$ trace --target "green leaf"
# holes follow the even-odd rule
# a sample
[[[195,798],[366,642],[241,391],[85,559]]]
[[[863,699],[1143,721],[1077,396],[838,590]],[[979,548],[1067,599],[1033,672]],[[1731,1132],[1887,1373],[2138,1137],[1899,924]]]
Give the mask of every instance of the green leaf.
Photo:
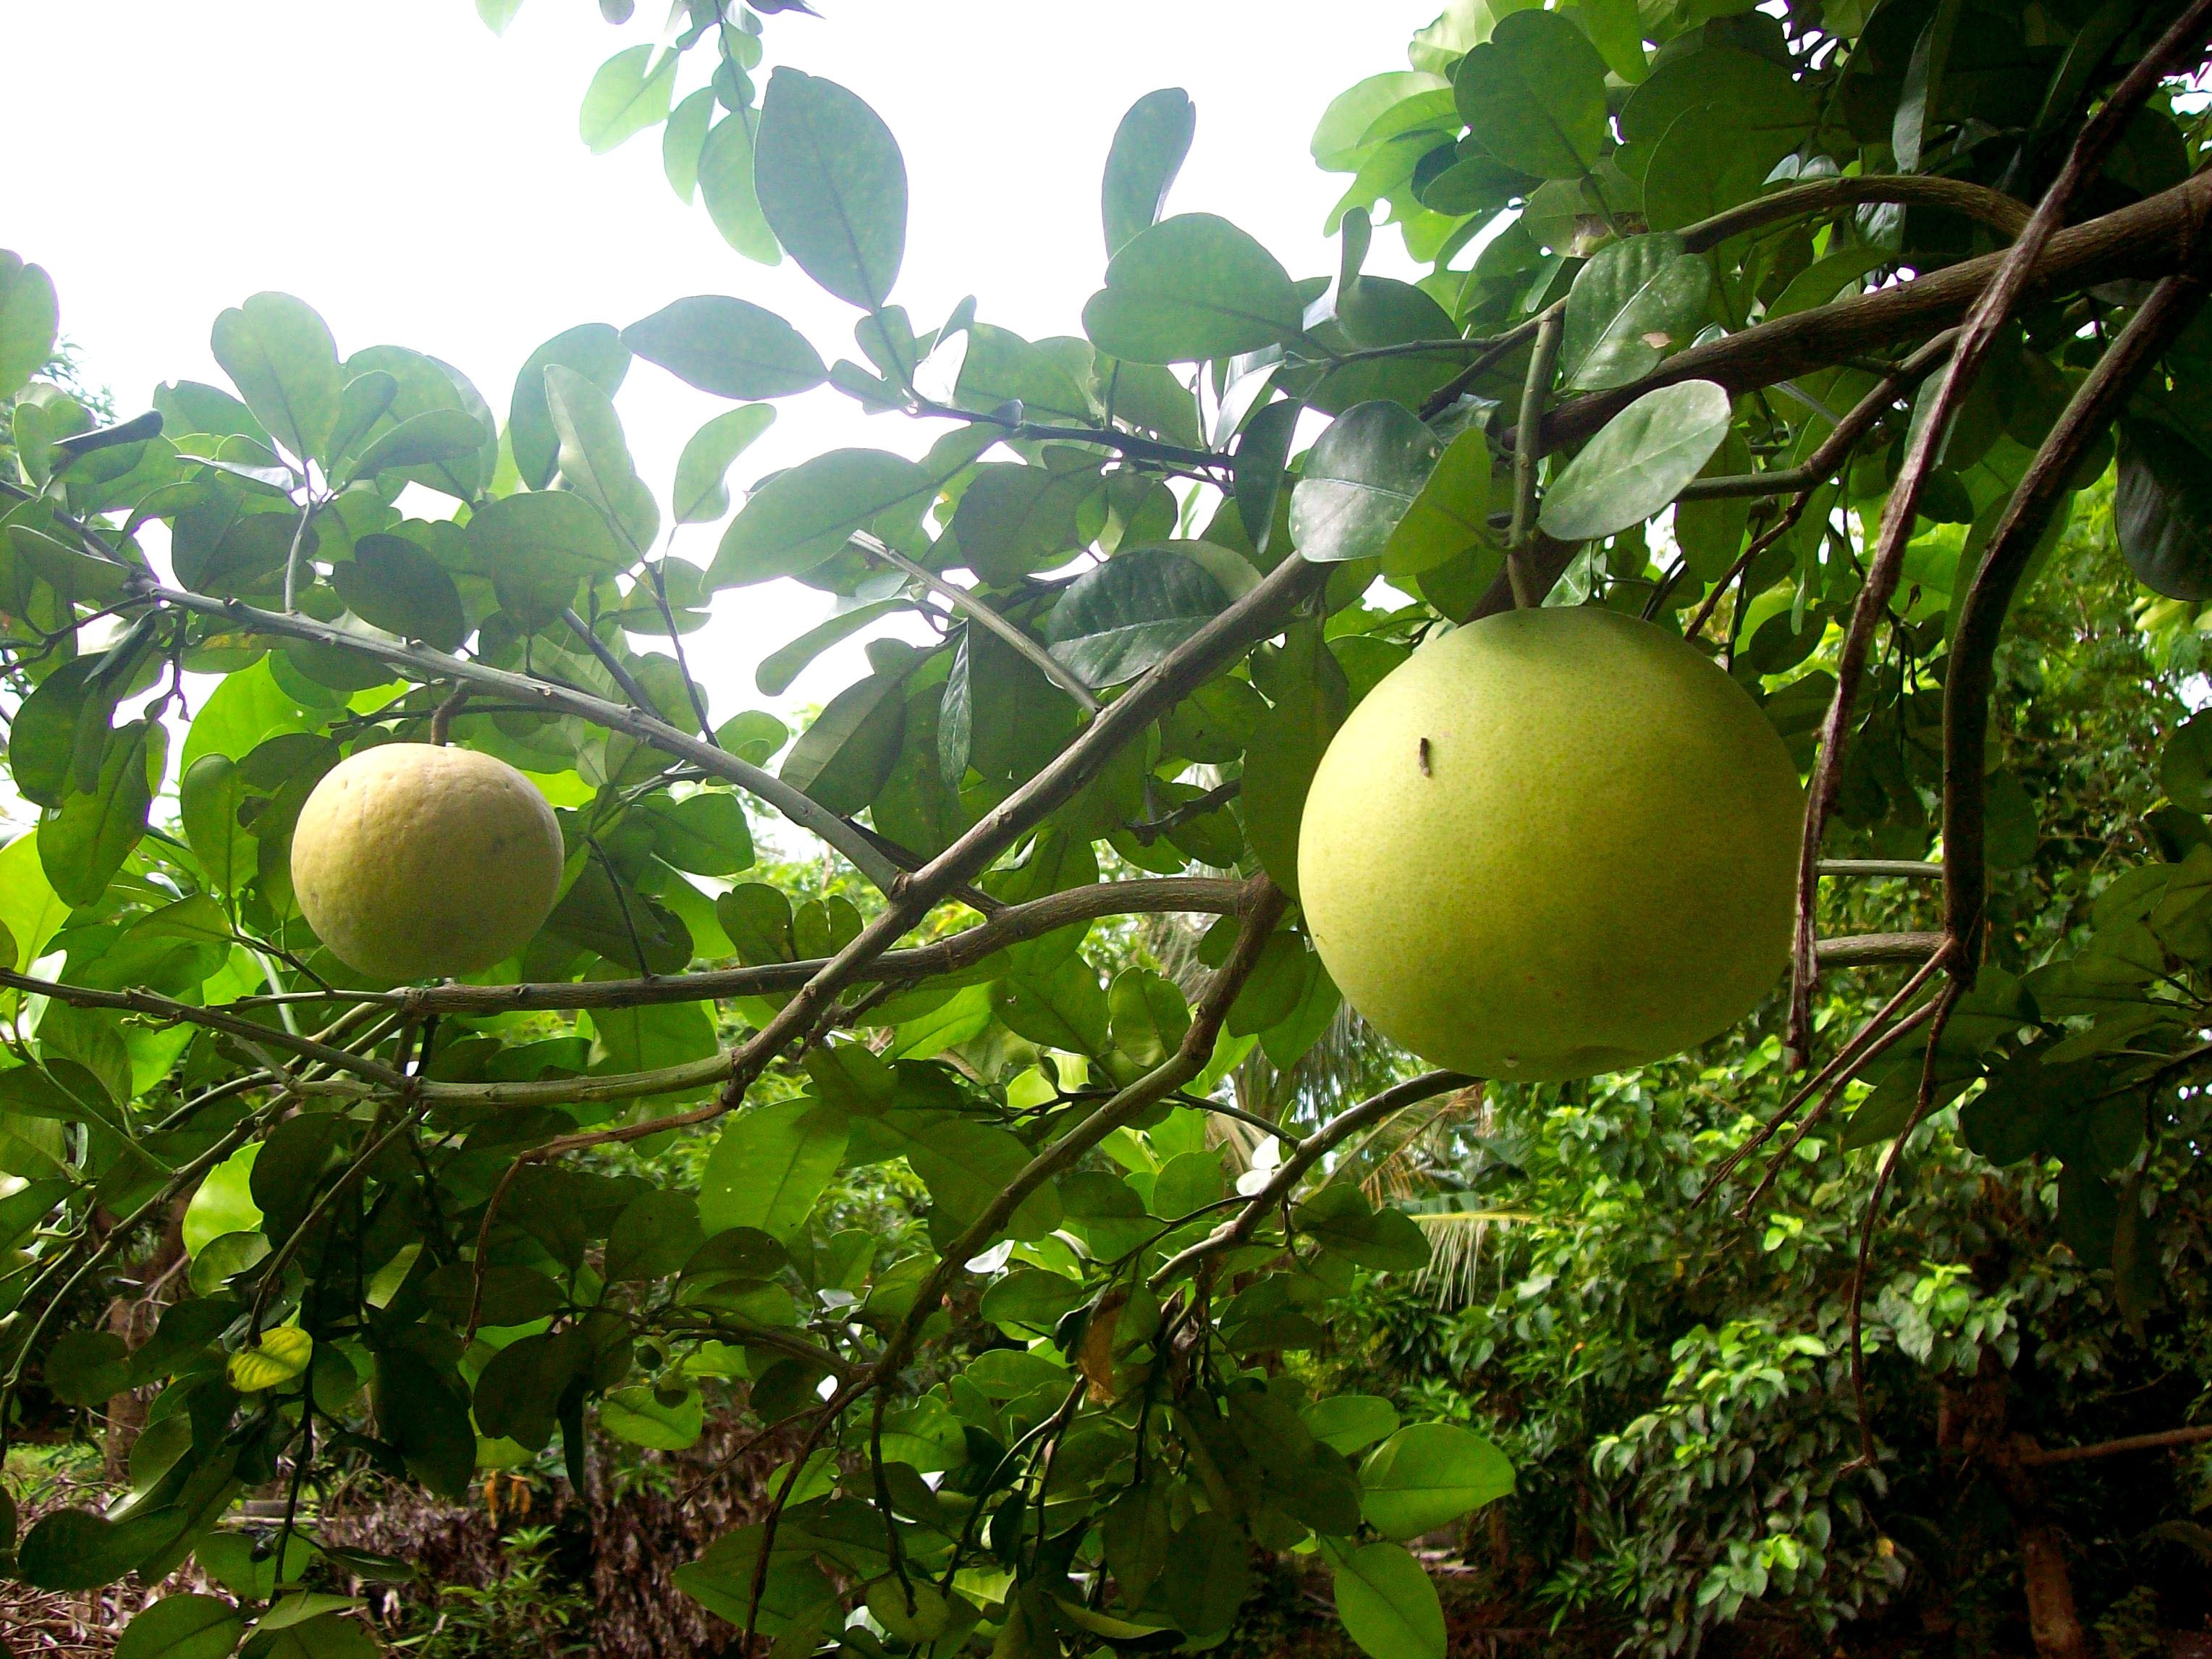
[[[702,149],[698,166],[698,185],[710,218],[726,241],[743,256],[762,264],[780,264],[782,250],[763,213],[757,191],[754,131],[760,116],[750,108],[727,116],[711,129]]]
[[[1335,1562],[1334,1586],[1336,1609],[1347,1633],[1371,1659],[1442,1659],[1446,1650],[1446,1625],[1436,1588],[1420,1565],[1401,1544],[1378,1541],[1361,1547]]]
[[[109,739],[94,791],[69,793],[60,808],[43,817],[37,833],[40,860],[54,891],[74,906],[96,903],[143,835],[153,798],[166,771],[167,730],[157,722],[141,720],[118,728]]]
[[[141,1510],[126,1521],[113,1523],[86,1510],[64,1509],[49,1512],[31,1528],[16,1552],[15,1573],[25,1582],[42,1589],[68,1592],[88,1590],[114,1581],[175,1539],[185,1518],[176,1510]]]
[[[217,317],[211,341],[214,356],[237,387],[249,410],[273,439],[295,458],[329,462],[328,447],[339,420],[343,386],[335,343],[325,320],[302,301],[281,293],[261,293]]]
[[[2124,418],[2118,423],[2118,471],[2113,498],[2113,518],[2121,549],[2134,575],[2146,586],[2166,597],[2197,601],[2212,597],[2212,457],[2160,421]]]
[[[1118,684],[1141,676],[1228,605],[1231,597],[1210,569],[1172,544],[1131,550],[1079,578],[1064,592],[1048,617],[1046,631],[1051,655],[1087,684],[1097,689]]]
[[[677,301],[623,331],[622,340],[634,354],[665,368],[696,388],[729,398],[763,399],[794,395],[824,383],[828,371],[812,345],[780,315],[743,300],[723,296],[696,296]]]
[[[732,793],[719,790],[697,792],[678,802],[658,796],[646,802],[641,811],[652,828],[654,850],[662,860],[677,869],[698,874],[718,877],[735,874],[750,866],[755,854],[744,808]]]
[[[36,834],[21,835],[0,851],[0,925],[4,925],[19,953],[7,966],[26,971],[45,952],[48,943],[67,919],[71,907],[55,892],[43,871]]]
[[[1626,238],[1601,249],[1579,272],[1568,295],[1559,369],[1570,390],[1593,391],[1628,385],[1651,373],[1666,356],[1688,343],[1706,319],[1712,290],[1711,272],[1705,259],[1687,253],[1679,235],[1667,233]]]
[[[757,404],[726,411],[705,422],[687,443],[678,462],[672,496],[675,520],[678,525],[720,521],[731,509],[726,475],[736,459],[773,424],[776,413],[772,404]]]
[[[557,462],[564,487],[599,507],[640,556],[651,547],[659,532],[659,507],[636,475],[621,423],[610,398],[590,380],[556,363],[545,369],[549,410],[559,441]]]
[[[896,280],[904,252],[908,205],[907,172],[896,140],[868,104],[840,84],[781,65],[772,74],[763,106],[755,173],[759,207],[774,234],[810,277],[834,295],[871,312],[881,309]]]
[[[1279,690],[1275,705],[1261,719],[1246,749],[1240,804],[1249,844],[1272,878],[1295,895],[1299,831],[1306,795],[1324,752],[1347,711],[1348,691],[1333,657],[1322,652],[1316,659],[1315,673]]]
[[[982,465],[963,494],[951,526],[960,562],[992,586],[1014,586],[1025,575],[1065,561],[1080,544],[1084,510],[1103,488],[1103,472],[1096,466],[1059,468],[1001,464]]]
[[[1312,562],[1340,562],[1381,556],[1434,469],[1442,448],[1435,435],[1413,412],[1395,402],[1378,400],[1358,404],[1338,418],[1315,442],[1292,495],[1290,520],[1292,537],[1302,556]]]
[[[385,471],[420,467],[473,455],[482,447],[483,428],[474,416],[459,408],[430,410],[406,419],[381,434],[352,462],[350,475],[356,477],[371,477]]]
[[[1162,1580],[1169,1609],[1187,1634],[1200,1637],[1227,1630],[1253,1589],[1249,1544],[1237,1527],[1221,1513],[1208,1510],[1196,1515],[1170,1541],[1169,1559],[1176,1568]]]
[[[787,691],[793,680],[820,654],[884,616],[906,608],[906,601],[894,599],[873,601],[842,611],[763,659],[756,672],[757,687],[764,696],[777,696]]]
[[[508,442],[517,470],[526,489],[542,491],[552,482],[558,463],[559,438],[547,399],[546,368],[557,365],[583,375],[611,398],[620,387],[628,372],[631,353],[616,330],[605,324],[587,324],[563,331],[536,349],[517,375],[510,405]]]
[[[568,491],[537,491],[503,497],[490,503],[471,519],[467,530],[467,550],[471,564],[478,573],[493,578],[574,585],[614,574],[634,563],[634,554],[618,540],[603,512],[580,495]]]
[[[1234,457],[1235,498],[1239,518],[1255,551],[1264,556],[1270,549],[1290,451],[1304,405],[1294,398],[1267,404],[1251,416],[1238,441]]]
[[[203,755],[186,769],[179,786],[179,815],[185,838],[213,890],[234,895],[256,870],[256,840],[240,823],[238,815],[249,793],[234,763],[224,755]]]
[[[65,1405],[103,1410],[109,1399],[129,1385],[131,1378],[130,1352],[121,1337],[104,1330],[68,1331],[54,1340],[43,1357],[41,1372],[48,1391]]]
[[[1014,975],[1001,982],[994,1000],[999,1017],[1011,1030],[1042,1046],[1090,1055],[1103,1054],[1109,1044],[1109,1004],[1095,970],[1079,953],[1065,958],[1049,974]]]
[[[350,611],[371,626],[449,652],[458,648],[469,632],[461,598],[451,575],[432,556],[413,542],[399,536],[375,533],[357,539],[352,560],[339,562],[333,568],[331,583]]]
[[[533,1452],[544,1447],[556,1427],[560,1401],[572,1382],[585,1376],[590,1358],[588,1341],[580,1329],[573,1326],[560,1332],[523,1336],[499,1351],[485,1366],[477,1381],[471,1405],[477,1425],[487,1437],[510,1438]]]
[[[647,1281],[679,1273],[705,1242],[696,1198],[689,1193],[655,1189],[640,1194],[623,1208],[610,1231],[605,1256],[605,1275],[611,1283]]]
[[[1524,9],[1501,20],[1488,42],[1474,47],[1461,62],[1454,76],[1457,108],[1480,144],[1508,167],[1544,179],[1579,179],[1593,168],[1602,155],[1608,135],[1604,61],[1579,28],[1559,13]]]
[[[21,706],[9,732],[7,752],[9,769],[17,789],[34,805],[52,807],[61,805],[73,772],[81,715],[91,694],[91,684],[104,659],[84,656],[56,665]]]
[[[843,1115],[804,1097],[752,1109],[729,1121],[707,1160],[699,1196],[700,1224],[709,1235],[743,1226],[787,1239],[802,1225],[844,1157],[848,1136]]]
[[[465,1404],[422,1358],[403,1349],[388,1349],[379,1352],[374,1400],[380,1436],[399,1449],[409,1474],[434,1492],[455,1498],[467,1494],[476,1456],[476,1437]]]
[[[1731,405],[1725,389],[1711,381],[1692,380],[1660,388],[1640,397],[1613,417],[1555,479],[1545,498],[1540,520],[1545,532],[1563,542],[1579,542],[1607,537],[1655,516],[1668,506],[1719,448],[1728,432]]]
[[[632,1386],[609,1394],[600,1405],[600,1425],[619,1438],[647,1449],[678,1452],[696,1444],[703,1431],[704,1422],[702,1399],[696,1389],[684,1393],[677,1405],[663,1405],[653,1387]]]
[[[845,814],[858,812],[872,801],[895,766],[906,726],[902,674],[878,673],[859,681],[835,696],[791,749],[778,773],[781,778],[832,811]]]
[[[1151,92],[1134,101],[1117,127],[1106,163],[1102,186],[1102,212],[1109,258],[1154,223],[1188,151],[1194,131],[1195,108],[1187,92],[1178,87]]]
[[[1403,1540],[1443,1527],[1511,1492],[1515,1481],[1512,1465],[1493,1443],[1470,1431],[1448,1423],[1421,1423],[1403,1427],[1368,1456],[1360,1470],[1363,1514],[1384,1536]]]
[[[1373,1208],[1358,1188],[1346,1183],[1326,1186],[1298,1206],[1293,1216],[1297,1228],[1313,1236],[1323,1247],[1361,1266],[1383,1271],[1416,1271],[1428,1263],[1431,1252],[1425,1233],[1406,1213],[1394,1207]]]
[[[663,143],[663,166],[669,183],[679,199],[689,204],[696,195],[701,156],[718,105],[712,86],[698,88],[675,106],[665,126]]]
[[[725,532],[707,579],[711,588],[746,586],[785,575],[804,574],[841,550],[853,532],[883,520],[894,543],[910,532],[939,485],[931,471],[905,458],[874,449],[839,449],[819,455],[775,476],[754,494]]]
[[[0,250],[0,403],[15,397],[52,357],[58,336],[58,297],[49,276],[40,266],[27,264],[13,252]]]
[[[1481,554],[1491,566],[1503,562],[1487,521],[1494,461],[1486,439],[1480,428],[1469,428],[1451,441],[1382,548],[1382,573],[1393,578],[1419,574],[1469,554]],[[1488,576],[1478,574],[1472,579],[1487,583]]]
[[[1300,1413],[1301,1420],[1314,1437],[1347,1458],[1389,1436],[1400,1426],[1400,1414],[1389,1401],[1373,1395],[1337,1395],[1318,1400]]]
[[[1107,270],[1106,286],[1086,303],[1083,319],[1087,337],[1106,355],[1139,363],[1160,364],[1225,357],[1274,345],[1300,332],[1304,313],[1296,287],[1278,261],[1246,233],[1215,216],[1195,214],[1169,218],[1139,234],[1114,255]]]
[[[173,1594],[144,1607],[130,1620],[113,1650],[117,1659],[227,1659],[243,1633],[243,1624],[234,1607],[215,1597],[195,1594]]]
[[[641,43],[616,54],[599,67],[588,88],[580,112],[580,135],[593,155],[605,154],[641,131],[668,118],[680,55],[671,50],[656,54],[655,47]]]

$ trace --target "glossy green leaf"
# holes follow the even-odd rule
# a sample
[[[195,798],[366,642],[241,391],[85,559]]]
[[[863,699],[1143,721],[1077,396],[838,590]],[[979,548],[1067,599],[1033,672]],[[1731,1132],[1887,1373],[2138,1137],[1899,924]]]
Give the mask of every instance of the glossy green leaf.
[[[618,52],[600,66],[589,85],[580,112],[580,136],[593,154],[604,154],[668,117],[678,66],[678,54],[641,43]]]
[[[199,757],[186,769],[179,783],[179,813],[185,836],[206,878],[216,891],[233,895],[252,876],[256,866],[256,838],[240,823],[239,814],[247,798],[247,787],[234,763],[228,757],[210,754]]]
[[[1597,164],[1608,136],[1605,63],[1581,30],[1560,13],[1523,9],[1501,20],[1488,41],[1470,50],[1454,73],[1458,110],[1480,145],[1504,164],[1544,179],[1580,179]]]
[[[1109,263],[1105,286],[1085,307],[1084,323],[1088,337],[1107,355],[1139,363],[1158,364],[1210,359],[1261,349],[1294,336],[1303,326],[1304,307],[1286,271],[1258,242],[1228,222],[1211,215],[1192,214],[1169,218],[1133,236]]]
[[[1448,445],[1382,550],[1383,573],[1392,578],[1419,574],[1468,555],[1478,555],[1492,566],[1503,562],[1488,521],[1494,464],[1486,438],[1479,428],[1469,428]]]
[[[617,1390],[606,1396],[600,1406],[599,1422],[609,1432],[630,1443],[659,1451],[681,1451],[696,1443],[703,1431],[704,1421],[702,1401],[696,1389],[684,1394],[675,1405],[664,1404],[652,1387],[635,1386]]]
[[[1395,1206],[1372,1206],[1359,1188],[1346,1183],[1327,1185],[1298,1206],[1293,1216],[1297,1228],[1313,1236],[1324,1248],[1359,1265],[1383,1271],[1413,1272],[1427,1265],[1431,1252],[1419,1225]],[[1258,1026],[1262,1021],[1254,1017],[1244,1023]]]
[[[1187,92],[1177,87],[1148,93],[1133,103],[1117,127],[1105,167],[1102,187],[1102,212],[1109,258],[1157,221],[1168,193],[1188,152],[1195,126],[1195,109]]]
[[[1387,1537],[1407,1540],[1448,1524],[1513,1491],[1514,1477],[1511,1463],[1491,1442],[1467,1429],[1446,1423],[1421,1423],[1403,1427],[1367,1456],[1359,1471],[1364,1517]]]
[[[1376,1396],[1358,1395],[1336,1395],[1318,1400],[1300,1413],[1301,1420],[1317,1440],[1347,1457],[1388,1437],[1400,1426],[1400,1413],[1389,1401]]]
[[[493,502],[471,520],[467,532],[467,553],[475,569],[484,575],[573,583],[610,575],[631,565],[635,555],[619,540],[603,512],[581,496],[567,491],[542,491],[507,496]]]
[[[1560,354],[1560,374],[1570,390],[1591,391],[1630,384],[1650,374],[1665,356],[1687,344],[1706,319],[1712,289],[1711,269],[1703,258],[1686,253],[1679,236],[1669,233],[1624,239],[1600,250],[1580,271],[1570,293]]]
[[[329,461],[328,447],[338,422],[342,394],[341,374],[333,338],[322,318],[302,301],[281,293],[261,293],[218,317],[213,329],[212,352],[261,426],[295,459]]]
[[[1401,404],[1380,400],[1358,404],[1341,416],[1316,441],[1291,497],[1291,530],[1300,555],[1311,562],[1334,562],[1381,556],[1436,466],[1442,447],[1433,433]]]
[[[1206,567],[1173,544],[1126,551],[1078,579],[1063,594],[1047,621],[1049,653],[1087,685],[1101,689],[1139,678],[1228,605],[1231,596]]]
[[[15,1574],[25,1582],[45,1590],[71,1592],[89,1589],[113,1581],[174,1539],[185,1518],[175,1510],[142,1510],[124,1522],[110,1522],[87,1510],[63,1509],[47,1512],[24,1536],[15,1557]]]
[[[710,419],[688,441],[678,463],[672,500],[677,524],[710,523],[721,520],[731,509],[726,476],[735,459],[773,424],[776,413],[772,404],[757,404],[726,411]]]
[[[1666,507],[1718,449],[1727,435],[1731,410],[1727,392],[1714,382],[1693,380],[1659,388],[1637,399],[1612,419],[1556,478],[1545,496],[1540,520],[1544,532],[1560,541],[1578,542],[1609,536],[1651,518]]]
[[[731,1118],[708,1157],[699,1195],[700,1224],[710,1235],[737,1227],[752,1228],[778,1238],[788,1238],[805,1220],[845,1154],[848,1134],[842,1114],[804,1097],[752,1109]]]
[[[623,331],[622,339],[633,353],[666,369],[695,387],[728,398],[761,399],[790,396],[823,384],[828,372],[812,345],[781,316],[746,301],[724,296],[696,296],[677,301]]]
[[[738,797],[723,791],[699,791],[679,801],[656,796],[644,804],[642,811],[652,829],[655,853],[665,861],[678,869],[698,874],[720,877],[738,873],[752,865],[754,854],[749,823]]]
[[[904,251],[908,204],[907,174],[896,141],[879,117],[860,97],[836,83],[787,66],[775,70],[763,104],[755,173],[759,207],[776,238],[805,272],[830,293],[866,310],[880,309],[896,283]]]
[[[107,743],[94,790],[69,793],[59,809],[43,817],[37,832],[40,861],[55,892],[72,905],[88,905],[100,900],[144,833],[153,798],[166,769],[167,729],[156,722],[137,720],[117,729]]]
[[[878,449],[841,449],[817,455],[770,479],[751,496],[726,531],[708,573],[708,585],[715,589],[747,585],[811,570],[841,550],[852,533],[883,520],[896,541],[915,525],[939,486],[935,475],[914,461]]]
[[[2200,447],[2160,421],[2136,418],[2120,422],[2118,480],[2113,499],[2113,518],[2121,549],[2136,579],[2157,593],[2192,601],[2212,598],[2212,461]]]
[[[631,354],[616,330],[605,324],[588,324],[566,331],[536,349],[517,375],[510,406],[508,442],[523,484],[531,490],[543,490],[550,483],[557,468],[560,440],[547,399],[545,371],[555,364],[582,374],[611,398],[626,377]]]
[[[51,279],[40,266],[25,264],[16,253],[0,249],[0,402],[15,397],[52,357],[58,331],[58,301]]]
[[[838,692],[793,745],[780,769],[779,776],[832,811],[847,814],[861,811],[882,788],[897,759],[906,723],[902,675],[878,672]]]
[[[1358,1548],[1335,1562],[1334,1586],[1336,1610],[1346,1632],[1371,1659],[1442,1659],[1446,1650],[1446,1625],[1436,1588],[1419,1562],[1401,1543],[1376,1542]]]
[[[243,1625],[235,1608],[216,1597],[195,1594],[173,1594],[149,1605],[131,1618],[115,1646],[116,1659],[227,1659],[243,1633]]]

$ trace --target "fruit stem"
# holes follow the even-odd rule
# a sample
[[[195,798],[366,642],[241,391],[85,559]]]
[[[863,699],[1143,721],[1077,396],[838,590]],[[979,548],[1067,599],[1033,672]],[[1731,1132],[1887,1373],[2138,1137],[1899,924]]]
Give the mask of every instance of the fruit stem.
[[[1515,445],[1515,499],[1506,567],[1516,608],[1533,608],[1541,604],[1542,596],[1525,553],[1534,530],[1538,465],[1542,454],[1543,416],[1559,353],[1565,320],[1564,304],[1548,309],[1540,319],[1524,384]]]

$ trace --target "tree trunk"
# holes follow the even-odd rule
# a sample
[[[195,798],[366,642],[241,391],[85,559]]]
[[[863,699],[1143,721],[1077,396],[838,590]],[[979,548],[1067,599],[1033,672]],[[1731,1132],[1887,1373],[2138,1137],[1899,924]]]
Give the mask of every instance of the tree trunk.
[[[2039,1659],[2090,1659],[2091,1650],[2079,1618],[2065,1558],[2064,1534],[2046,1519],[2022,1520],[2019,1534],[2031,1633]]]

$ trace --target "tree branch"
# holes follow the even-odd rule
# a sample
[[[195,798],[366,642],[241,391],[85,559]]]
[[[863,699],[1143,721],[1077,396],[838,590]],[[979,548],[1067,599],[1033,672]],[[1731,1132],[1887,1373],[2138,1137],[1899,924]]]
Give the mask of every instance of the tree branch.
[[[1996,649],[2015,591],[2044,533],[2075,483],[2081,456],[2117,414],[2145,374],[2200,312],[2212,271],[2212,235],[2207,235],[2187,270],[2161,280],[2089,374],[2046,436],[1990,536],[1959,610],[1944,684],[1943,817],[1946,931],[1960,949],[1959,969],[1970,984],[1975,976],[1986,888],[1984,809],[1987,734]]]
[[[1796,216],[1869,203],[1885,203],[1942,209],[1960,213],[1995,229],[2009,242],[2022,234],[2030,218],[2030,210],[2016,198],[1967,181],[1934,175],[1878,174],[1824,179],[1795,185],[1738,205],[1683,228],[1679,234],[1691,253],[1702,253],[1742,233]]]
[[[1261,1191],[1252,1195],[1238,1215],[1169,1261],[1150,1278],[1149,1284],[1156,1292],[1205,1259],[1247,1243],[1261,1221],[1279,1206],[1320,1158],[1350,1136],[1424,1100],[1474,1085],[1477,1079],[1452,1072],[1437,1071],[1402,1082],[1340,1114],[1301,1142]]]
[[[2138,1451],[2172,1449],[2212,1441],[2212,1425],[2196,1425],[2124,1437],[2081,1446],[2022,1449],[2013,1461],[2030,1468],[2049,1467]]]
[[[2212,12],[2212,0],[2196,0],[2122,82],[2112,98],[2077,135],[2058,173],[2013,246],[1998,261],[1973,302],[1925,416],[1908,437],[1901,471],[1884,508],[1880,535],[1837,659],[1835,690],[1820,728],[1801,848],[1787,1047],[1801,1063],[1809,1052],[1811,1001],[1819,971],[1814,943],[1817,862],[1826,823],[1840,789],[1849,726],[1869,652],[1899,578],[1923,490],[1948,428],[2003,324],[2033,280],[2074,195],[2100,169],[2105,157],[2187,40],[2200,37]],[[1952,969],[1970,984],[1976,970],[1972,951],[1950,951]],[[2201,201],[2179,251],[2184,259],[2197,245]]]
[[[414,673],[424,681],[446,680],[490,689],[533,708],[575,715],[686,760],[709,775],[738,785],[835,848],[875,885],[888,892],[902,873],[857,828],[776,776],[642,711],[540,679],[495,668],[418,645],[381,638],[301,616],[280,615],[225,599],[149,582],[137,571],[138,599],[213,617],[257,633],[344,647]]]
[[[275,997],[246,997],[227,1006],[240,1008],[334,1000],[389,1006],[410,1017],[607,1008],[795,992],[830,964],[827,957],[631,980],[533,982],[504,986],[452,984],[376,992],[298,992]],[[929,944],[883,953],[866,976],[879,983],[926,979],[969,968],[1007,945],[1042,936],[1073,923],[1117,915],[1167,913],[1234,915],[1247,901],[1245,884],[1232,878],[1171,877],[1091,884],[1000,909],[981,924]]]
[[[1074,699],[1086,713],[1095,714],[1102,705],[1091,689],[996,610],[969,591],[948,581],[867,532],[857,532],[849,539],[867,554],[892,565],[940,595],[1001,639],[1048,679]]]
[[[1640,381],[1565,403],[1551,412],[1545,424],[1548,448],[1585,441],[1638,397],[1662,386],[1698,379],[1715,380],[1735,395],[1919,338],[1963,319],[2012,255],[2009,251],[1961,262],[1907,282],[1759,325],[1679,353]],[[2161,276],[2179,264],[2199,224],[2212,212],[2212,171],[2108,215],[2055,233],[2036,255],[2028,279],[2040,292],[2070,293],[2116,277]]]

